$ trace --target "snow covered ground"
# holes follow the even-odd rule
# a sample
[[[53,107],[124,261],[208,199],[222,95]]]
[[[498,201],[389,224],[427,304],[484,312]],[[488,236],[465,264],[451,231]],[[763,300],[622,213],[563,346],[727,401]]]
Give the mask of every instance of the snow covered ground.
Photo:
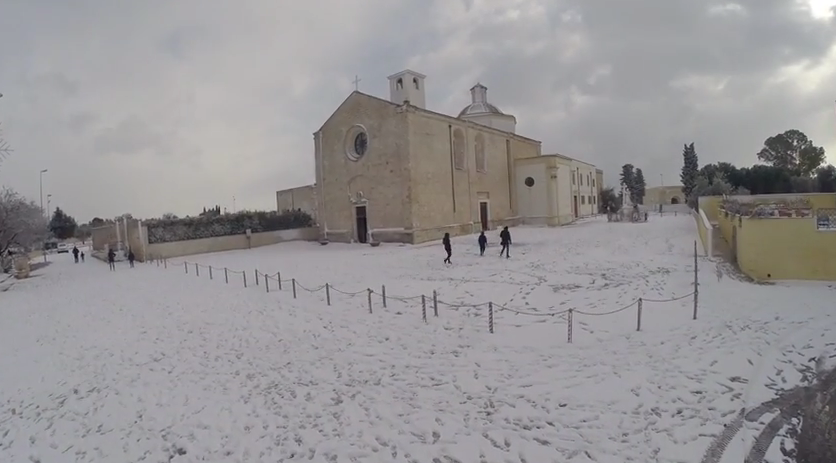
[[[741,409],[774,398],[776,388],[789,388],[803,381],[800,367],[834,346],[836,322],[833,307],[834,288],[824,284],[752,285],[718,273],[714,263],[699,257],[699,319],[692,321],[693,297],[665,303],[643,302],[642,331],[636,332],[637,306],[608,315],[640,298],[660,300],[692,293],[694,225],[690,217],[655,217],[647,224],[616,224],[596,219],[561,229],[513,228],[512,259],[499,259],[496,232],[486,256],[478,256],[474,236],[453,239],[453,266],[444,266],[441,245],[371,247],[355,245],[297,243],[169,261],[169,266],[120,263],[115,273],[95,259],[79,265],[62,256],[0,296],[0,462],[273,462],[277,461],[350,462],[678,462],[699,463],[714,439]],[[747,423],[719,463],[738,461],[765,422]],[[255,285],[255,270],[299,281],[295,300],[288,282]],[[427,323],[422,320],[420,295],[435,291],[439,294],[439,317],[433,317],[431,297],[427,299]],[[495,334],[488,333],[487,301],[495,303]],[[573,343],[567,343],[567,313],[548,315],[573,309]],[[227,285],[223,268],[247,271],[247,289],[241,274],[230,272]],[[321,288],[326,282],[333,287],[330,307]],[[777,463],[777,440],[766,457]],[[386,309],[379,296],[384,284],[388,295]],[[374,289],[369,313],[366,288]]]

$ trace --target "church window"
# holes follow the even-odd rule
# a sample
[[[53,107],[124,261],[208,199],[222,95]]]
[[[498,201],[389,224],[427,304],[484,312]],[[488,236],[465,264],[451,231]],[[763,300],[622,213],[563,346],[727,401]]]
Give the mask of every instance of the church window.
[[[414,88],[417,90],[421,89],[419,87],[419,82],[417,78],[413,78],[413,80]]]
[[[487,172],[485,149],[485,142],[483,133],[476,134],[474,147],[475,155],[476,170],[479,172]]]
[[[396,87],[398,90],[402,90],[403,88],[403,80],[402,78],[398,78],[396,82]]]
[[[369,145],[369,140],[368,135],[364,127],[360,125],[355,125],[346,133],[345,144],[345,151],[348,158],[353,161],[358,161],[367,153]]]
[[[464,170],[465,168],[465,138],[464,134],[462,130],[458,128],[454,130],[453,137],[453,157],[454,165],[455,169]]]
[[[584,205],[586,204],[586,197],[585,195],[581,195],[581,204]]]
[[[530,176],[525,178],[524,183],[526,186],[530,188],[534,186],[535,182],[535,181],[532,176],[531,178]]]

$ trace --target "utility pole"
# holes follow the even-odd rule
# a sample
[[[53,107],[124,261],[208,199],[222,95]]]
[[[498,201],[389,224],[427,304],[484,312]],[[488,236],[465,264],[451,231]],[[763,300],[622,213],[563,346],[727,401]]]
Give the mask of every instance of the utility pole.
[[[45,211],[43,201],[43,174],[48,172],[48,169],[44,169],[40,171],[40,183],[39,181],[40,187],[40,206],[43,214]]]

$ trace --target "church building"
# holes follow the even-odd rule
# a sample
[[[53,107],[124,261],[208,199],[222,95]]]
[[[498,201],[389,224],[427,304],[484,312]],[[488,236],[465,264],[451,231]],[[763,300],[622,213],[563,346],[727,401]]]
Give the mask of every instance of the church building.
[[[390,97],[389,101],[354,90],[314,134],[316,184],[277,192],[277,208],[290,203],[288,198],[310,197],[304,209],[316,216],[322,239],[340,242],[399,242],[415,244],[440,239],[446,231],[455,236],[523,224],[562,225],[597,212],[603,173],[592,165],[558,154],[543,154],[540,141],[516,134],[516,119],[488,101],[487,88],[478,83],[470,89],[471,102],[455,117],[426,109],[425,75],[408,70],[389,76]]]

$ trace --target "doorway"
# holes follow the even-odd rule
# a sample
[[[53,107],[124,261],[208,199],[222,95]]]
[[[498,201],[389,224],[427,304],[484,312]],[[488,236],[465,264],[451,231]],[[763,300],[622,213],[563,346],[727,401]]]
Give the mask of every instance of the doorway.
[[[574,194],[573,199],[573,210],[574,216],[576,219],[579,215],[579,210],[578,212],[579,207],[578,200],[578,196]]]
[[[482,228],[482,231],[486,231],[489,230],[489,201],[479,201],[479,215]]]
[[[674,196],[675,197],[672,197],[670,202],[672,205],[676,205],[680,203],[680,202],[679,198]]]
[[[356,231],[357,235],[356,238],[358,242],[363,244],[367,243],[368,239],[367,211],[366,206],[356,206],[355,209]]]

